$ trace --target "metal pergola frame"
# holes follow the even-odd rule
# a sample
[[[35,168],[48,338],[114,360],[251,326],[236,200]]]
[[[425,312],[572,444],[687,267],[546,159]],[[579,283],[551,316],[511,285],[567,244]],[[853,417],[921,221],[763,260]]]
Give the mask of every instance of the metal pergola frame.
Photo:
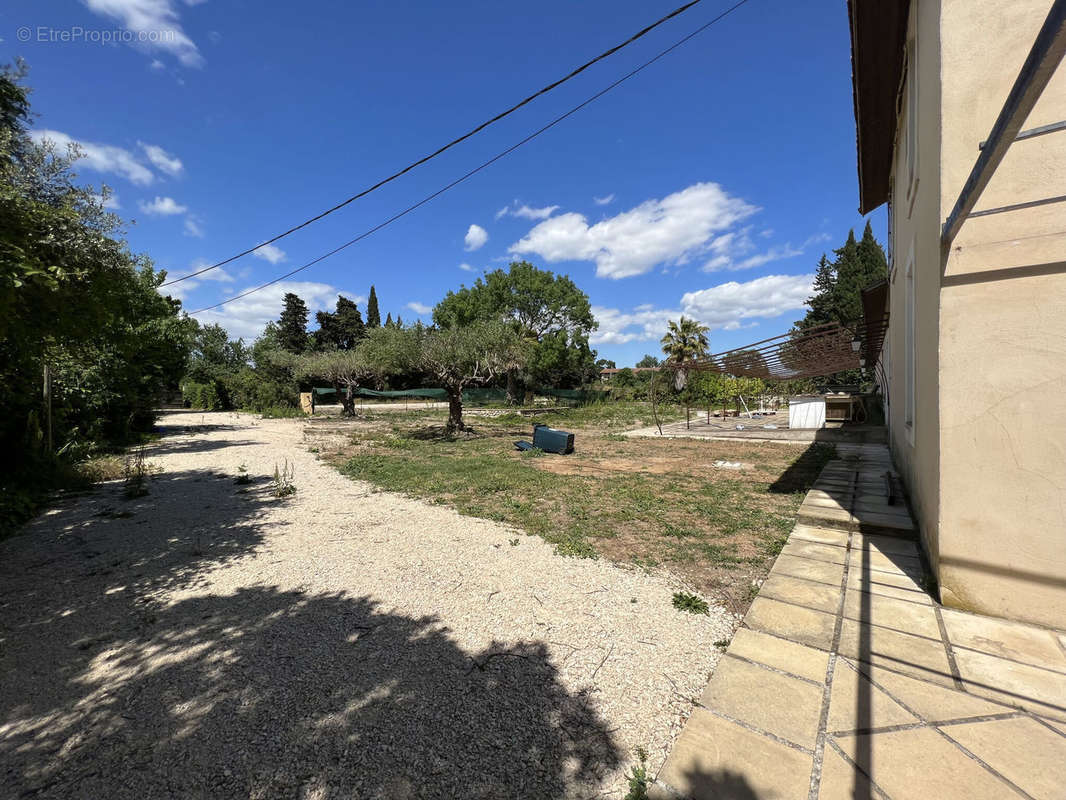
[[[1066,201],[1066,195],[973,212],[974,207],[1009,149],[1014,142],[1066,129],[1066,121],[1022,131],[1022,127],[1066,53],[1066,0],[1055,0],[1043,24],[987,139],[979,145],[980,153],[951,212],[943,224],[941,236],[941,277],[945,273],[950,249],[964,222],[969,218]]]
[[[710,371],[730,376],[756,378],[773,381],[785,381],[830,375],[841,371],[875,366],[888,322],[888,315],[886,311],[880,318],[862,320],[847,324],[829,322],[800,331],[792,331],[762,340],[747,346],[684,362],[673,362],[663,365],[675,373]]]

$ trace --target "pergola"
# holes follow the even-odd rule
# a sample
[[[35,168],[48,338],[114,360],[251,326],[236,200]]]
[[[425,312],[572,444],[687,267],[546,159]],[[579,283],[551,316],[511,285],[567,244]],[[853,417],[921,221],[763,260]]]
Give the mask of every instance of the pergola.
[[[664,364],[676,374],[686,374],[691,371],[711,371],[736,377],[759,378],[765,380],[790,380],[831,375],[838,372],[866,367],[875,368],[888,325],[887,296],[887,283],[881,282],[863,292],[864,317],[852,323],[829,322],[799,331],[790,331],[746,346],[725,351],[700,359]]]

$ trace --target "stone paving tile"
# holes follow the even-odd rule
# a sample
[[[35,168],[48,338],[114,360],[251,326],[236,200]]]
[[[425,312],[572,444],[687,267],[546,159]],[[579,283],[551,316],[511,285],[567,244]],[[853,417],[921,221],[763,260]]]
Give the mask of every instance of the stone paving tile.
[[[1066,656],[1057,642],[1055,633],[1032,626],[1013,623],[945,608],[942,614],[948,638],[953,644],[1012,659],[1042,666],[1066,673]]]
[[[938,639],[940,635],[939,626],[933,606],[851,589],[846,595],[844,606],[844,617],[894,629],[903,632]]]
[[[1023,716],[1010,719],[968,723],[943,727],[942,731],[1027,793],[1040,800],[1060,800],[1066,793],[1066,738],[1032,719]]]
[[[834,497],[825,492],[815,490],[811,490],[803,502],[804,506],[833,509],[848,511],[852,502],[850,497]]]
[[[840,586],[844,573],[844,565],[840,564],[813,560],[808,558],[794,557],[782,553],[776,560],[771,574],[783,574],[833,585]]]
[[[1066,723],[1061,722],[1056,720],[1046,719],[1048,718],[1042,718],[1044,722],[1061,733],[1066,737]]]
[[[746,628],[740,628],[736,632],[729,648],[730,654],[762,663],[817,682],[824,682],[828,661],[828,652],[820,650]]]
[[[831,747],[827,747],[824,754],[818,800],[854,800],[855,798],[876,797],[866,776],[849,764]]]
[[[792,530],[790,537],[792,539],[819,543],[843,547],[848,545],[849,536],[847,532],[829,528],[824,528],[800,524]]]
[[[768,597],[797,604],[832,614],[836,613],[839,607],[841,591],[840,587],[789,576],[774,571],[764,582],[760,590],[760,596]]]
[[[798,745],[813,749],[817,735],[823,694],[822,686],[778,673],[732,657],[727,654],[719,663],[700,700],[701,705]]]
[[[913,523],[908,518],[904,519],[891,515],[872,513],[864,513],[859,520],[859,528],[861,532],[878,533],[886,533],[913,536],[915,529]]]
[[[1066,675],[1060,673],[959,647],[952,650],[964,685],[972,693],[1023,708],[1059,721],[1066,721]]]
[[[782,550],[783,554],[839,564],[844,564],[847,559],[847,553],[845,549],[840,547],[812,542],[795,540],[790,539]]]
[[[698,706],[658,778],[693,798],[807,798],[813,758],[802,750],[813,747],[823,714],[828,738],[814,771],[819,799],[998,798],[1021,796],[1009,780],[1037,799],[1066,796],[1066,635],[940,608],[923,588],[923,564],[906,504],[889,506],[884,500],[884,471],[892,469],[884,445],[851,448],[827,466],[800,509],[800,519],[700,701],[723,717]],[[826,672],[832,648],[838,653],[827,698],[825,691]],[[873,784],[838,752],[837,748],[872,773]],[[676,797],[656,785],[652,797]],[[951,643],[942,640],[938,608]],[[845,582],[845,603],[840,603],[841,581]],[[833,643],[839,613],[839,640]]]
[[[861,573],[868,563],[870,570],[880,573],[886,572],[901,575],[907,575],[917,582],[925,574],[920,560],[901,555],[872,552],[853,547],[851,566],[852,571]]]
[[[909,591],[914,594],[926,594],[916,578],[906,574],[872,570],[866,576],[861,569],[853,569],[848,573],[847,584],[848,588],[863,588],[876,593],[887,593],[883,591],[886,587]]]
[[[683,796],[697,800],[716,800],[720,798],[773,798],[783,800],[807,797],[812,763],[811,756],[716,716],[698,707],[693,713],[656,780],[669,786]],[[657,788],[651,797],[664,798],[676,796]]]
[[[839,659],[834,671],[827,727],[827,731],[846,731],[915,723],[919,721],[917,717],[905,709],[890,696],[876,687],[844,659]]]
[[[846,657],[889,668],[939,684],[953,686],[954,682],[944,647],[942,642],[870,625],[864,625],[854,620],[844,619],[842,626],[838,652]],[[868,642],[864,643],[861,634],[865,631]]]
[[[750,628],[773,634],[793,641],[827,650],[832,646],[836,616],[781,602],[765,597],[758,597],[747,612],[744,622]]]
[[[861,550],[867,545],[881,553],[888,554],[897,554],[919,559],[921,558],[919,547],[917,541],[896,537],[873,534],[864,535],[856,533],[852,535],[851,542],[852,549]]]
[[[853,664],[875,684],[909,710],[927,722],[940,722],[971,717],[979,717],[1014,712],[1013,708],[979,698],[965,692],[913,678],[885,668],[840,659],[837,663]]]
[[[918,729],[845,737],[834,737],[834,741],[850,758],[871,775],[874,781],[894,800],[930,800],[934,798],[965,798],[969,800],[1001,800],[1005,798],[1022,796],[931,728]]]

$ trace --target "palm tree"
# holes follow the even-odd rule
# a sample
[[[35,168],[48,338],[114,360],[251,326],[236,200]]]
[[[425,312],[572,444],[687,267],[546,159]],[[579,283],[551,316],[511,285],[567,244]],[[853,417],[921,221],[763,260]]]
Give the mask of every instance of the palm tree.
[[[695,320],[682,317],[677,321],[669,321],[667,334],[661,339],[662,348],[668,362],[682,364],[688,361],[705,357],[709,348],[709,341],[707,335],[709,328],[700,324]]]
[[[667,333],[661,339],[662,348],[666,357],[666,364],[683,365],[688,362],[706,357],[708,353],[709,345],[707,334],[709,328],[700,324],[695,319],[687,319],[682,315],[678,321],[669,321]],[[682,389],[687,381],[686,369],[682,368],[676,371],[675,375],[677,379],[676,385],[678,389]],[[690,410],[686,393],[686,425],[690,425]]]

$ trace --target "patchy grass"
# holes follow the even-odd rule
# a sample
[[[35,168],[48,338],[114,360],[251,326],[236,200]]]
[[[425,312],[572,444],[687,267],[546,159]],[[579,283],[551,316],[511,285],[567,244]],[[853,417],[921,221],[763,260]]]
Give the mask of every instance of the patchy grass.
[[[608,409],[592,406],[535,418],[576,432],[574,455],[523,454],[513,448],[514,440],[531,438],[532,419],[517,416],[467,418],[476,431],[449,439],[442,434],[443,412],[394,413],[356,420],[344,428],[352,443],[327,458],[345,474],[380,487],[453,507],[460,513],[507,523],[555,544],[560,553],[577,557],[601,556],[649,569],[667,568],[705,596],[732,600],[739,610],[750,600],[751,581],[761,579],[786,539],[803,496],[833,452],[832,446],[818,444],[806,448],[769,443],[630,438],[617,436],[645,411],[638,403]],[[739,471],[714,468],[715,460],[741,461],[753,467]]]

